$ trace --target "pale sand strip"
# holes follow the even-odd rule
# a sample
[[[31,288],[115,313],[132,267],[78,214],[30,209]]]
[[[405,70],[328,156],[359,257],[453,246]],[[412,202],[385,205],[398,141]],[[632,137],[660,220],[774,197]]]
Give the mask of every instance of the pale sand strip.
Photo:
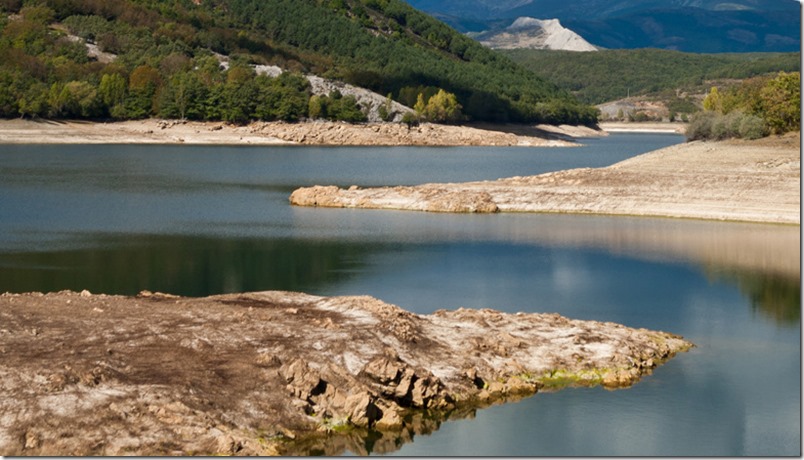
[[[427,184],[411,187],[358,188],[316,187],[298,189],[289,197],[292,204],[304,206],[346,207],[413,210],[441,212],[527,212],[582,213],[689,218],[737,221],[800,224],[800,137],[797,133],[781,138],[774,138],[757,141],[696,142],[677,145],[639,156],[605,168],[584,168],[532,176],[457,184]]]
[[[97,123],[77,121],[19,120],[0,120],[0,144],[118,144],[269,145],[288,144],[292,145],[377,146],[540,146],[554,147],[578,145],[568,137],[606,135],[603,131],[579,127],[535,127],[512,125],[494,125],[456,126],[425,123],[411,128],[399,123],[379,123],[351,124],[339,122],[317,121],[300,123],[260,122],[239,126],[218,122],[196,122],[150,119],[144,120],[107,123]]]
[[[687,124],[678,122],[604,122],[599,124],[600,129],[609,133],[627,132],[636,133],[668,133],[685,134]]]

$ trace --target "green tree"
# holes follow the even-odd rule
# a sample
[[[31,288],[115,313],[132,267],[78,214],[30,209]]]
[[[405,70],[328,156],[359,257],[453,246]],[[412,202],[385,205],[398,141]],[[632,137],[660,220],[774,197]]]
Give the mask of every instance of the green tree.
[[[127,86],[125,78],[118,73],[102,75],[98,91],[99,96],[103,104],[112,116],[116,118],[115,115],[122,115],[122,111],[127,91]]]
[[[130,74],[129,79],[128,95],[125,101],[125,111],[128,116],[135,119],[149,117],[154,112],[154,98],[161,81],[158,71],[154,68],[148,65],[142,65],[135,68]]]
[[[34,82],[29,86],[18,100],[18,108],[19,112],[22,117],[29,117],[33,118],[45,116],[48,112],[49,108],[48,99],[49,92],[46,86],[40,82]]]
[[[62,90],[64,101],[63,114],[69,117],[91,118],[99,116],[101,112],[101,102],[96,88],[88,82],[82,81],[72,81],[65,84]]]
[[[425,100],[424,93],[419,93],[417,97],[416,101],[413,107],[414,110],[419,117],[426,118],[425,113],[427,106]]]
[[[159,115],[164,118],[197,119],[204,119],[205,113],[203,102],[208,96],[206,89],[202,84],[196,72],[180,71],[171,76],[166,85],[163,86],[160,96],[160,108]]]
[[[406,125],[408,129],[414,126],[418,126],[420,121],[418,115],[412,112],[405,112],[402,118],[402,123]]]
[[[800,130],[800,105],[801,101],[800,86],[800,72],[789,73],[781,72],[777,77],[769,81],[760,92],[761,108],[761,114],[772,131],[776,133],[782,133]]]
[[[13,85],[16,79],[12,73],[6,70],[0,69],[0,117],[5,118],[10,118],[18,115],[18,107],[17,96],[13,89]]]
[[[314,119],[321,119],[326,118],[326,103],[325,99],[318,95],[314,95],[310,97],[308,107],[308,114],[309,118]]]
[[[434,96],[430,98],[425,107],[423,113],[427,120],[438,123],[459,121],[463,118],[461,112],[462,106],[459,104],[456,96],[443,90],[439,90]]]
[[[318,98],[314,101],[309,96],[309,83],[304,77],[286,72],[275,78],[260,75],[256,80],[258,90],[256,98],[255,117],[264,120],[296,121],[308,115],[309,110],[320,112],[326,111],[322,101]]]
[[[389,93],[386,98],[384,102],[378,109],[378,113],[382,121],[387,122],[392,121],[396,113],[393,110],[393,102],[391,93]]]

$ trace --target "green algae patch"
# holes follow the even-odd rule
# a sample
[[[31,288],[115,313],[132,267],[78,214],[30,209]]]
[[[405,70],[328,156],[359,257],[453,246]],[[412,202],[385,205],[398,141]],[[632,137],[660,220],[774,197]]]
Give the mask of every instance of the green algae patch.
[[[590,370],[572,371],[564,369],[558,369],[543,374],[538,380],[542,386],[542,391],[554,391],[571,386],[577,386],[592,387],[602,384],[604,380],[603,376],[604,372],[596,369]]]

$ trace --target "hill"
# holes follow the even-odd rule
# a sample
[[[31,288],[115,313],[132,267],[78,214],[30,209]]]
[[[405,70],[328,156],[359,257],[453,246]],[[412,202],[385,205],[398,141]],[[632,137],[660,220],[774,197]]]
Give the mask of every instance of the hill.
[[[654,49],[624,50],[603,50],[593,53],[578,53],[557,51],[520,49],[501,51],[506,55],[524,67],[570,91],[584,103],[599,104],[631,96],[657,96],[663,94],[677,105],[677,112],[690,112],[698,109],[683,110],[683,106],[691,103],[681,94],[686,93],[704,93],[710,90],[712,80],[739,80],[783,71],[787,72],[800,71],[800,53],[716,54],[700,54]]]
[[[112,2],[93,0],[45,0],[33,7],[18,0],[0,0],[0,36],[0,117],[24,116],[141,118],[151,116],[169,116],[196,119],[220,119],[241,122],[251,119],[296,119],[336,112],[359,122],[354,102],[337,94],[311,102],[310,87],[298,74],[312,74],[344,82],[383,94],[412,107],[421,93],[426,99],[442,90],[455,95],[464,115],[471,120],[594,124],[595,109],[578,103],[570,94],[399,0],[123,0]],[[281,77],[256,76],[255,66],[277,66],[287,71]],[[100,55],[116,56],[113,62],[102,62]],[[230,68],[221,69],[222,58],[231,62]],[[97,47],[93,55],[86,52],[91,46]]]
[[[485,0],[409,0],[410,4],[437,17],[463,32],[499,31],[517,17],[558,18],[564,26],[578,33],[593,45],[605,48],[625,48],[630,49],[648,47],[694,52],[792,52],[798,50],[801,43],[799,5],[793,1],[763,0],[633,0],[625,1],[586,0],[570,2],[555,0],[501,0],[493,2]]]

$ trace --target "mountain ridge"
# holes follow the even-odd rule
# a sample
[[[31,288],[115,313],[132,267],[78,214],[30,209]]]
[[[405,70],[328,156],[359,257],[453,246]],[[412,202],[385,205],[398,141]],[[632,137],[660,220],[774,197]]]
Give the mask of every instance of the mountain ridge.
[[[762,0],[640,0],[618,1],[590,0],[571,2],[560,0],[497,1],[492,4],[485,0],[407,0],[415,7],[435,16],[462,32],[501,31],[517,17],[555,18],[596,46],[612,49],[657,48],[702,53],[739,52],[794,52],[800,49],[801,38],[799,6],[796,1]]]

